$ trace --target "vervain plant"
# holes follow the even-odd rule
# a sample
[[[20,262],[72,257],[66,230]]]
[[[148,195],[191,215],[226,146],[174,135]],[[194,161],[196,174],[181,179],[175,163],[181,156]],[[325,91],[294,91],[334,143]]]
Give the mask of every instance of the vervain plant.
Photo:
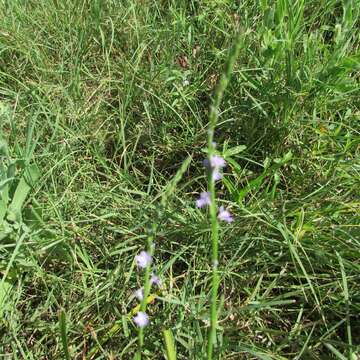
[[[197,206],[209,205],[211,228],[212,252],[211,260],[212,272],[212,287],[211,296],[210,319],[210,330],[208,339],[207,356],[209,360],[213,358],[213,349],[216,342],[216,331],[218,319],[217,299],[218,295],[219,279],[219,273],[218,269],[219,261],[219,221],[233,222],[233,219],[229,211],[224,209],[223,207],[217,208],[216,191],[215,183],[222,178],[221,170],[226,164],[224,159],[220,156],[216,154],[216,144],[214,141],[214,134],[217,124],[220,105],[225,91],[227,87],[240,49],[241,41],[240,35],[238,35],[229,55],[225,70],[216,89],[213,102],[210,108],[207,150],[208,154],[208,158],[205,164],[208,168],[208,192],[201,194],[200,198],[197,202]]]
[[[160,285],[160,280],[158,276],[154,274],[151,274],[151,265],[153,260],[154,248],[154,236],[156,229],[156,224],[154,224],[150,230],[147,239],[147,251],[143,250],[137,255],[135,257],[135,261],[137,265],[138,269],[144,269],[145,273],[144,278],[144,286],[141,288],[135,291],[135,296],[141,303],[140,307],[140,311],[133,318],[133,320],[139,329],[138,332],[138,350],[135,356],[135,359],[141,359],[141,353],[144,343],[144,329],[149,323],[149,318],[146,312],[147,303],[147,299],[150,293],[151,285]]]
[[[138,349],[133,359],[140,360],[144,343],[144,328],[149,325],[150,321],[146,311],[151,288],[152,285],[157,286],[161,286],[161,280],[155,273],[151,271],[155,246],[155,239],[158,223],[153,222],[148,230],[147,243],[147,251],[143,250],[134,258],[137,265],[138,269],[144,269],[144,286],[141,288],[135,291],[135,296],[140,302],[140,309],[133,318],[134,323],[138,326]],[[165,206],[169,196],[171,195],[187,169],[191,161],[191,157],[188,157],[183,163],[172,180],[166,186],[162,194],[160,204],[157,210],[158,219],[160,219],[162,215],[162,210]],[[175,350],[175,345],[173,344],[171,330],[163,330],[166,348],[169,359],[174,358]]]

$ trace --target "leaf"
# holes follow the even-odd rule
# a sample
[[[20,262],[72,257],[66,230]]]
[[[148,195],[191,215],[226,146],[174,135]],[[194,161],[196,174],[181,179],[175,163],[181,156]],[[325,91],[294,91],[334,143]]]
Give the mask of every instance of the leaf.
[[[32,165],[25,170],[25,174],[20,180],[18,185],[16,189],[11,203],[9,207],[9,212],[8,219],[12,221],[18,221],[21,217],[21,210],[24,203],[33,185],[40,176],[39,171],[36,165]]]
[[[323,344],[335,355],[337,359],[343,360],[347,360],[347,357],[346,357],[339,352],[334,346],[328,343]]]
[[[8,176],[8,173],[7,175],[9,169],[6,170],[5,166],[2,164],[0,164],[0,180],[1,178],[0,185],[0,223],[4,218],[6,213],[9,200],[9,186],[10,182],[14,179],[12,176]]]
[[[0,241],[9,236],[13,230],[12,228],[7,221],[2,221],[0,224]]]
[[[0,191],[5,188],[8,184],[9,183],[15,179],[13,178],[8,178],[6,179],[1,181],[0,184]]]
[[[7,211],[7,202],[5,202],[1,197],[0,202],[0,224],[2,224]]]
[[[1,284],[5,283],[9,274],[11,275],[12,273],[12,266],[17,256],[19,255],[20,249],[27,234],[28,233],[24,232],[17,241],[16,244],[15,249],[14,249],[9,261],[6,264],[6,268],[4,272],[1,280]],[[5,222],[4,222],[5,224],[7,223]]]
[[[250,354],[256,357],[256,359],[265,360],[284,360],[287,359],[279,355],[275,355],[270,353],[265,353],[263,349],[260,349],[252,345],[245,344],[240,342],[237,346],[236,345],[237,350],[244,352],[246,354]]]
[[[176,353],[176,349],[173,335],[171,329],[164,329],[163,332],[164,339],[166,351],[166,356],[167,360],[176,360],[177,356]]]
[[[228,178],[225,177],[222,179],[223,183],[228,191],[230,196],[232,200],[232,201],[236,202],[238,197],[238,190],[232,181]]]
[[[3,319],[3,317],[6,311],[14,305],[9,302],[9,296],[12,286],[9,282],[5,281],[6,282],[0,282],[0,319]]]
[[[8,151],[8,147],[7,143],[4,139],[0,138],[0,155],[7,157],[9,155]]]
[[[236,146],[230,149],[225,150],[224,154],[223,154],[225,158],[231,156],[233,156],[239,154],[239,153],[244,151],[247,147],[244,145],[238,145],[240,146]]]
[[[267,171],[266,171],[261,174],[261,175],[254,179],[250,181],[246,187],[242,189],[238,192],[238,197],[237,201],[239,204],[250,191],[258,191],[262,184],[267,174]]]
[[[124,336],[127,337],[129,337],[130,333],[129,335],[129,330],[127,320],[127,318],[124,314],[121,319],[122,323],[122,327],[124,332]]]
[[[62,309],[61,308],[59,315],[59,323],[61,339],[63,347],[65,358],[66,360],[70,360],[70,355],[68,345],[67,333],[66,324],[66,315],[64,310]]]

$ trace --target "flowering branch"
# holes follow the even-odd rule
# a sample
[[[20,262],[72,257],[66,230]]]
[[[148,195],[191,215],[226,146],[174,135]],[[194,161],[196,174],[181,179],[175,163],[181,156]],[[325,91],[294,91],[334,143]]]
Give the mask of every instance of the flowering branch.
[[[208,197],[206,202],[204,194],[199,200],[201,205],[209,205],[211,226],[212,254],[211,260],[212,266],[212,286],[210,316],[210,330],[208,339],[207,356],[208,360],[212,360],[213,356],[213,349],[216,342],[216,331],[218,319],[217,301],[219,282],[219,275],[218,271],[219,257],[218,251],[219,243],[219,220],[225,221],[229,223],[234,221],[229,211],[221,207],[218,213],[215,186],[215,182],[222,178],[221,170],[226,164],[223,158],[215,154],[214,134],[218,119],[219,109],[225,90],[228,85],[241,44],[241,38],[239,34],[236,39],[233,47],[229,55],[225,70],[216,89],[214,96],[213,103],[210,108],[208,138],[208,157],[207,162],[210,169],[208,176]]]

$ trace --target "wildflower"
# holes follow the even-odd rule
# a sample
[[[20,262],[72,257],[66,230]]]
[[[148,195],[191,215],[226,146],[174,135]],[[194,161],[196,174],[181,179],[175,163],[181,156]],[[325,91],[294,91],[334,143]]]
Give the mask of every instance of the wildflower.
[[[221,168],[226,166],[226,162],[225,161],[222,157],[217,155],[214,155],[210,157],[210,164],[212,168],[217,169]]]
[[[202,192],[200,195],[199,199],[196,200],[196,206],[199,208],[205,207],[206,205],[210,205],[211,201],[210,196],[210,192]]]
[[[141,268],[145,268],[149,266],[152,262],[152,258],[150,254],[144,250],[140,252],[140,254],[135,256],[135,260],[137,264],[137,266]]]
[[[224,208],[222,205],[219,209],[218,218],[220,220],[230,223],[234,220],[231,214],[228,210],[224,209]]]
[[[210,168],[210,164],[208,159],[206,157],[202,162],[203,166],[208,169]]]
[[[150,280],[150,284],[153,285],[161,286],[159,285],[161,285],[161,281],[159,277],[157,275],[153,274],[152,275]]]
[[[221,156],[217,155],[213,155],[210,157],[210,161],[209,159],[205,159],[203,160],[203,164],[208,170],[212,172],[212,177],[214,181],[218,181],[218,180],[222,179],[223,175],[220,171],[220,169],[226,166],[226,161]]]
[[[140,301],[142,301],[144,297],[144,290],[145,289],[141,288],[139,289],[134,292],[134,296]]]
[[[132,318],[134,319],[133,320],[138,327],[141,328],[146,327],[149,323],[149,319],[148,315],[144,312],[138,312],[136,316]]]
[[[222,179],[223,175],[217,170],[215,170],[217,169],[213,170],[212,177],[214,181],[218,181],[218,180]]]

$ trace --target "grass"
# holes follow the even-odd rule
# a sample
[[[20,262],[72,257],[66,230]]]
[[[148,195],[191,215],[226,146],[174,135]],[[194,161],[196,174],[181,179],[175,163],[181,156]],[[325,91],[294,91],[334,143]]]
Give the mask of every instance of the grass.
[[[206,178],[201,163],[206,154],[209,107],[236,35],[240,32],[241,44],[230,82],[224,95],[214,137],[228,165],[223,183],[216,186],[220,204],[230,208],[236,221],[220,228],[218,322],[213,359],[357,359],[360,355],[360,244],[359,240],[360,104],[359,0],[188,1],[0,0],[0,152],[1,156],[0,179],[0,356],[6,359],[132,359],[137,351],[137,330],[130,319],[137,310],[133,292],[143,284],[134,264],[134,256],[145,247],[150,228],[156,225],[154,262],[164,284],[160,292],[150,294],[147,306],[152,325],[145,329],[142,359],[202,359],[206,353],[212,283],[210,225],[207,212],[196,209],[194,201],[205,188]]]

